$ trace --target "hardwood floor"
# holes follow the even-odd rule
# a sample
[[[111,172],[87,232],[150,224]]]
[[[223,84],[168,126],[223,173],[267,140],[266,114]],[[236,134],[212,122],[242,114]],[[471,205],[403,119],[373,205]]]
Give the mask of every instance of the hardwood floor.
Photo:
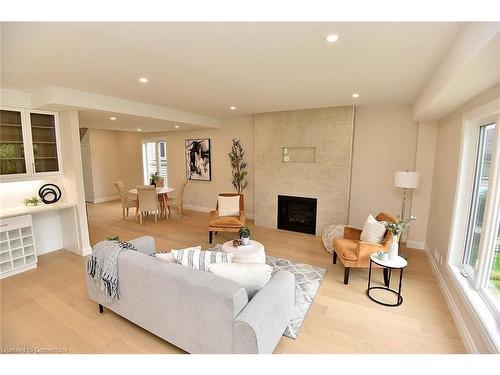
[[[253,238],[263,243],[267,254],[327,268],[328,271],[296,340],[283,337],[274,353],[464,353],[465,350],[446,304],[423,251],[407,249],[409,264],[404,274],[403,285],[404,304],[395,308],[384,307],[369,300],[365,294],[368,274],[367,269],[352,269],[348,287],[343,284],[343,268],[341,264],[333,265],[331,256],[324,250],[320,237],[253,226],[250,222]],[[1,297],[0,320],[0,342],[3,351],[18,348],[43,348],[73,353],[181,353],[181,350],[108,310],[99,316],[96,304],[87,298],[84,277],[84,259],[76,254],[63,250],[40,256],[37,269],[5,279],[0,282]],[[146,234],[155,236],[158,249],[180,248],[198,244],[207,249],[207,213],[188,211],[183,216],[157,222],[147,221],[142,226],[134,221],[133,215],[125,220],[121,220],[121,209],[117,201],[88,206],[91,242],[93,244],[109,236],[118,236],[125,241]],[[230,234],[220,234],[214,237],[214,242],[222,243],[232,238]],[[382,273],[379,269],[374,275],[377,281],[382,282]]]

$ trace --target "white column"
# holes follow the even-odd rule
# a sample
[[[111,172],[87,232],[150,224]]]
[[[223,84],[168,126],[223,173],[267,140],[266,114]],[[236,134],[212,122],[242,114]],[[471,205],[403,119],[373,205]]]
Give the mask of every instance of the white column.
[[[91,250],[88,227],[84,188],[80,143],[79,128],[79,120],[77,111],[65,111],[59,113],[61,136],[63,152],[64,173],[66,192],[68,201],[74,202],[77,207],[73,210],[67,210],[61,216],[61,226],[63,229],[63,244],[66,249],[77,253],[83,256],[90,254]]]

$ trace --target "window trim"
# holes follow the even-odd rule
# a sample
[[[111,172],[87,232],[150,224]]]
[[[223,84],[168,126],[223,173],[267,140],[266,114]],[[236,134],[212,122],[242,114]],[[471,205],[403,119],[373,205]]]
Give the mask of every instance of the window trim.
[[[163,137],[158,137],[156,138],[146,138],[142,139],[141,148],[142,159],[143,165],[143,176],[145,184],[149,184],[149,177],[147,169],[147,164],[145,156],[145,151],[146,153],[145,147],[146,143],[153,142],[157,145],[158,143],[163,142],[165,143],[165,155],[167,162],[167,176],[165,182],[168,186],[168,174],[169,176],[168,167],[169,165],[168,160],[168,148],[167,139]],[[157,165],[157,170],[160,171],[160,148],[155,146],[155,150]]]

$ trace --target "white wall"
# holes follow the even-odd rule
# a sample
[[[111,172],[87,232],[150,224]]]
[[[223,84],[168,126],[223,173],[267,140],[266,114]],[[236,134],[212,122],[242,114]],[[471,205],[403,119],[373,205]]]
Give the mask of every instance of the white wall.
[[[413,170],[416,152],[417,136],[417,124],[411,120],[411,106],[394,106],[372,107],[361,106],[356,108],[354,138],[349,224],[361,229],[369,213],[375,215],[382,211],[395,215],[401,214],[401,206],[402,190],[393,186],[394,172],[398,170]]]

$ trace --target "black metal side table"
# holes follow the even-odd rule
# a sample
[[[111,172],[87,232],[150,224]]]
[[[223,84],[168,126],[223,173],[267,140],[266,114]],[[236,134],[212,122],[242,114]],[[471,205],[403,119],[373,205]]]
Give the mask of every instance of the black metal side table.
[[[375,252],[370,257],[369,276],[368,281],[367,296],[373,301],[379,304],[386,306],[393,307],[401,305],[403,301],[403,298],[401,294],[402,283],[403,269],[407,266],[407,262],[402,256],[397,256],[397,258],[390,260],[380,260]],[[372,287],[371,282],[372,264],[374,263],[384,268],[384,287],[376,286]],[[377,289],[384,290],[396,295],[397,299],[396,303],[392,304],[383,302],[378,300],[371,295],[370,296],[370,291]],[[400,273],[398,290],[390,289],[390,279],[393,269],[399,269]]]

